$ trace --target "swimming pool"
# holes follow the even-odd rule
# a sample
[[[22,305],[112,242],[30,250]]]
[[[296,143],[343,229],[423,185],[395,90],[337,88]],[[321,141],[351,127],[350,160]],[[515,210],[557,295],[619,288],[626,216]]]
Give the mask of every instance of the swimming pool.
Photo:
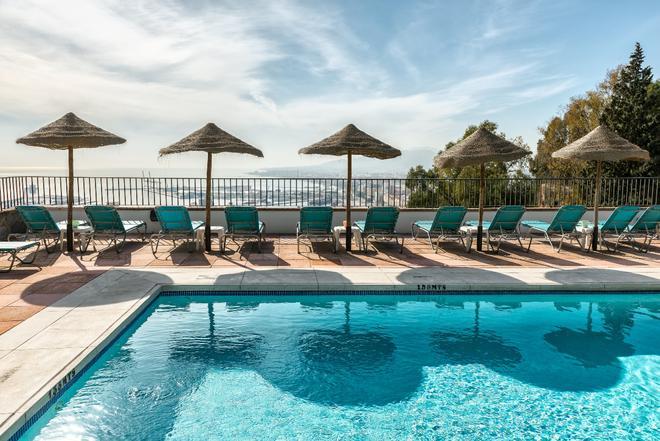
[[[20,439],[177,440],[248,439],[453,439],[657,439],[660,423],[660,294],[454,295],[441,296],[331,295],[248,296],[244,295],[160,296]]]

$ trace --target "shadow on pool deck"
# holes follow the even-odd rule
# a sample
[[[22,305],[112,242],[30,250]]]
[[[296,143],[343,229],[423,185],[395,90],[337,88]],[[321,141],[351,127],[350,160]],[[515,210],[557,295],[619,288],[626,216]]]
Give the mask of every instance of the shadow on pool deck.
[[[545,274],[546,279],[550,281],[562,284],[579,284],[581,283],[590,284],[599,283],[597,284],[614,283],[622,285],[629,283],[632,290],[636,288],[633,284],[658,284],[658,279],[627,271],[623,268],[612,269],[608,268],[576,268],[570,269],[553,270]]]

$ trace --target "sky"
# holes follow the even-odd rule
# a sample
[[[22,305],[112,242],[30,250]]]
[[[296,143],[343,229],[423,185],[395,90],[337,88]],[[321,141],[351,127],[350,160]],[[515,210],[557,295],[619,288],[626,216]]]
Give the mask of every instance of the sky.
[[[421,1],[378,0],[316,1],[268,0],[207,1],[99,0],[65,1],[0,1],[0,169],[27,167],[64,169],[66,157],[60,152],[14,144],[16,139],[71,111],[88,121],[127,139],[126,144],[76,152],[78,168],[126,170],[136,168],[167,170],[181,167],[198,169],[201,177],[205,163],[203,154],[190,153],[158,159],[157,151],[210,122],[264,151],[264,159],[233,155],[216,155],[215,171],[313,165],[330,159],[326,157],[298,156],[298,149],[326,137],[349,123],[404,151],[426,148],[439,150],[449,141],[461,137],[466,126],[490,118],[510,137],[521,136],[534,149],[539,136],[538,131],[570,98],[594,87],[611,68],[626,62],[636,40],[642,44],[649,64],[657,70],[660,63],[660,2],[654,1],[556,1],[512,0]]]

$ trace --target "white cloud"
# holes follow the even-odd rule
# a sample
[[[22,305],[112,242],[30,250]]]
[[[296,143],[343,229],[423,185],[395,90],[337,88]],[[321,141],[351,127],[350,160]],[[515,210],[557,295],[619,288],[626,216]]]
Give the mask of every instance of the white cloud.
[[[345,11],[337,3],[319,4],[286,1],[233,2],[190,4],[186,2],[143,0],[128,2],[110,0],[53,2],[33,0],[0,2],[0,88],[1,112],[17,123],[0,123],[0,137],[11,141],[33,127],[36,121],[44,123],[70,110],[130,139],[126,148],[152,165],[156,150],[211,120],[264,149],[269,165],[293,161],[296,149],[353,122],[400,147],[435,146],[454,136],[447,129],[462,131],[457,120],[468,115],[479,120],[493,107],[503,108],[565,91],[571,84],[571,78],[538,75],[545,66],[531,54],[518,60],[508,54],[492,53],[472,70],[465,67],[439,82],[422,83],[430,74],[425,63],[414,57],[414,32],[430,33],[429,21],[416,21],[405,27],[408,38],[394,32],[381,55],[368,36],[359,37],[347,23]],[[507,28],[496,28],[488,17],[461,43],[470,48],[474,32],[495,42]],[[39,162],[40,158],[12,145],[9,166]],[[404,78],[392,70],[392,62],[408,73]],[[303,86],[307,83],[320,84],[318,92]],[[409,79],[414,78],[418,90],[410,91]]]

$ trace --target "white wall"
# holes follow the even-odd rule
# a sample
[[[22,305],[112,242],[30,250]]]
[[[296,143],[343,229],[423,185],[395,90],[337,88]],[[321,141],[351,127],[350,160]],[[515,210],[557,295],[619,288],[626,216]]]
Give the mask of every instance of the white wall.
[[[295,228],[299,218],[299,209],[291,208],[280,209],[274,208],[259,209],[260,218],[266,225],[267,233],[286,234],[295,234]],[[432,220],[436,210],[402,209],[398,220],[397,229],[400,233],[409,232],[412,222],[419,220]],[[146,222],[150,233],[158,231],[158,223],[149,221],[149,209],[133,208],[122,209],[118,208],[119,213],[124,220],[142,220]],[[557,209],[531,209],[525,214],[524,219],[530,219],[546,221],[550,221]],[[226,226],[224,210],[215,208],[212,212],[212,224]],[[64,220],[66,216],[66,207],[48,207],[56,221]],[[205,215],[203,209],[194,208],[190,210],[191,219],[203,221]],[[366,209],[353,209],[352,214],[352,220],[363,220],[366,215]],[[344,210],[335,210],[333,221],[334,225],[340,225],[345,217]],[[74,208],[74,219],[86,219],[83,208]],[[465,220],[477,220],[477,210],[469,210]],[[492,219],[496,209],[485,210],[484,218],[487,220]],[[599,218],[604,219],[610,214],[612,210],[601,210]],[[593,212],[589,211],[584,215],[583,220],[593,220]]]

